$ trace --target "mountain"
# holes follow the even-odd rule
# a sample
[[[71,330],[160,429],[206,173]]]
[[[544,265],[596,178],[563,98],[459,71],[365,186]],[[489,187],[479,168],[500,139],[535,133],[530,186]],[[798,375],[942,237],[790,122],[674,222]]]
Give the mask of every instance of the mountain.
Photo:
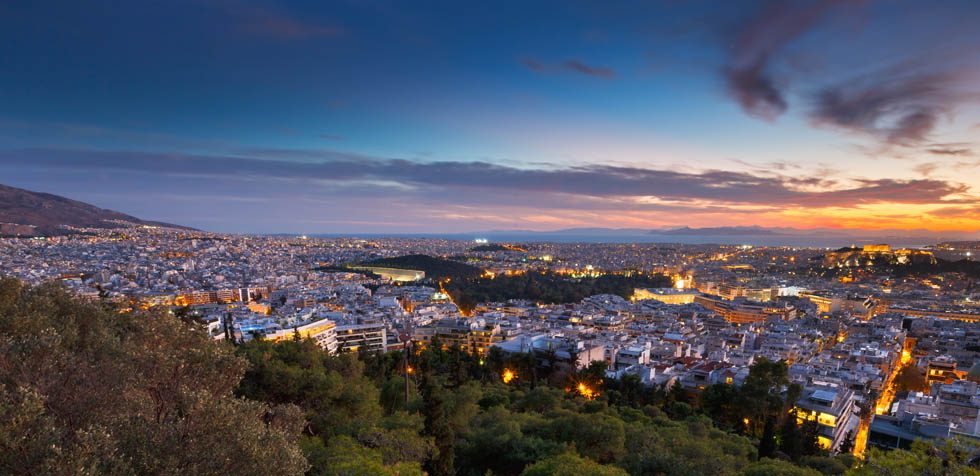
[[[805,229],[785,227],[734,226],[716,227],[697,228],[683,227],[667,230],[652,230],[648,234],[662,236],[710,236],[714,237],[725,236],[784,236],[788,237],[817,236],[834,237],[844,239],[869,240],[882,240],[898,238],[903,239],[949,239],[953,237],[973,237],[977,235],[977,231],[934,231],[926,229],[865,229],[843,228],[811,228]]]
[[[430,234],[424,236],[436,236],[453,239],[465,239],[482,238],[500,242],[529,241],[641,243],[729,244],[761,246],[789,246],[827,248],[838,248],[844,245],[882,243],[905,247],[919,247],[946,241],[975,240],[980,236],[978,231],[935,231],[924,229],[892,229],[808,228],[746,226],[733,226],[694,228],[686,226],[674,226],[654,229],[626,228],[573,228],[548,231],[512,230],[497,230],[460,234]]]
[[[781,235],[787,234],[783,229],[771,228],[766,228],[758,226],[739,226],[721,227],[699,228],[691,228],[686,226],[684,227],[667,230],[655,230],[648,232],[651,234],[668,236],[675,235],[691,236],[698,235],[725,236],[758,236]]]
[[[51,194],[31,191],[0,184],[0,235],[51,235],[62,234],[66,231],[59,225],[67,225],[77,227],[108,228],[123,228],[135,225],[144,225],[193,230],[190,228],[166,223],[144,220],[112,210],[103,209],[86,203]]]

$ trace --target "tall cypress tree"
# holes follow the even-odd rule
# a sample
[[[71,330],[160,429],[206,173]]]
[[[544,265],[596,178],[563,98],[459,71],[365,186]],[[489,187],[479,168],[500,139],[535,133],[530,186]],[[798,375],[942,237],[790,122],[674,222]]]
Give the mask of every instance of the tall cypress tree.
[[[767,417],[765,423],[762,436],[759,444],[758,455],[760,459],[763,458],[772,457],[775,452],[777,444],[775,436],[775,421],[773,417]]]
[[[427,464],[427,471],[434,476],[450,476],[454,474],[454,451],[455,435],[446,414],[444,388],[431,377],[426,377],[423,391],[426,433],[434,438],[437,452]]]

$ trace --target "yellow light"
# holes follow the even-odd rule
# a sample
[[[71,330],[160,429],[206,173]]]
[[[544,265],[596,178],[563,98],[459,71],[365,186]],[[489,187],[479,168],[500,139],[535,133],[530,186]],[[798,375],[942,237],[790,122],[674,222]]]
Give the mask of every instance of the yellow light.
[[[506,369],[502,375],[502,379],[505,384],[510,383],[515,377],[516,379],[516,374],[512,371],[510,369]]]
[[[407,373],[411,374],[412,372],[413,374],[414,370],[411,366],[408,366],[406,370],[407,370]]]
[[[598,392],[594,391],[588,387],[583,383],[579,383],[577,387],[577,392],[588,400],[594,400],[599,395]]]

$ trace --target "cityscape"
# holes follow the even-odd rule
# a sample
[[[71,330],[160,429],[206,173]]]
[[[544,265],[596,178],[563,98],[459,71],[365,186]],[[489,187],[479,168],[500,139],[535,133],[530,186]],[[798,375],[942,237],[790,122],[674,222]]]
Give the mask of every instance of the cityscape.
[[[980,475],[980,164],[976,150],[980,129],[980,5],[972,2],[696,1],[689,2],[437,4],[218,1],[73,4],[0,6],[0,35],[12,45],[0,81],[0,346],[0,474],[174,475],[821,476]]]

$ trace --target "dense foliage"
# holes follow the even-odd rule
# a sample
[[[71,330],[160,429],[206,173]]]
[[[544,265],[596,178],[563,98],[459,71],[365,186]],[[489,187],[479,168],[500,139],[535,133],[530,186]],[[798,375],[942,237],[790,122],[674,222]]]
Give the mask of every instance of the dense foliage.
[[[228,347],[213,342],[203,333],[163,312],[121,313],[94,302],[76,298],[59,286],[24,287],[14,279],[1,279],[0,284],[0,473],[20,475],[55,474],[140,474],[145,475],[208,474],[297,474],[309,467],[296,443],[304,420],[294,405],[271,406],[257,401],[238,399],[231,393],[241,379],[248,364]]]
[[[572,278],[568,276],[551,272],[530,272],[522,274],[487,277],[465,280],[453,280],[445,284],[445,288],[452,296],[457,305],[467,313],[478,303],[492,301],[505,301],[509,299],[524,299],[548,304],[578,302],[586,297],[598,294],[613,294],[628,299],[633,293],[635,288],[650,288],[669,287],[673,284],[670,278],[661,274],[625,275],[607,274],[596,277]]]
[[[448,278],[458,280],[477,277],[483,274],[483,270],[479,268],[452,260],[438,258],[422,254],[411,254],[402,256],[376,259],[362,263],[360,265],[424,271],[426,278],[440,280]]]
[[[55,284],[32,288],[10,279],[0,280],[0,474],[174,474],[449,475],[798,475],[975,474],[976,447],[957,441],[940,447],[918,442],[911,451],[869,451],[868,464],[858,465],[850,455],[831,457],[814,448],[811,428],[797,426],[785,411],[799,392],[786,384],[786,364],[763,361],[754,365],[743,386],[712,385],[694,401],[680,385],[668,389],[643,386],[636,377],[606,380],[604,361],[579,369],[523,353],[507,357],[496,348],[481,357],[438,344],[411,353],[329,355],[309,340],[275,343],[259,340],[238,346],[210,340],[192,321],[182,321],[166,312],[125,311],[72,296]],[[578,383],[597,392],[590,401],[576,391]],[[506,369],[515,376],[507,385],[499,378]],[[406,387],[405,360],[412,369]]]

